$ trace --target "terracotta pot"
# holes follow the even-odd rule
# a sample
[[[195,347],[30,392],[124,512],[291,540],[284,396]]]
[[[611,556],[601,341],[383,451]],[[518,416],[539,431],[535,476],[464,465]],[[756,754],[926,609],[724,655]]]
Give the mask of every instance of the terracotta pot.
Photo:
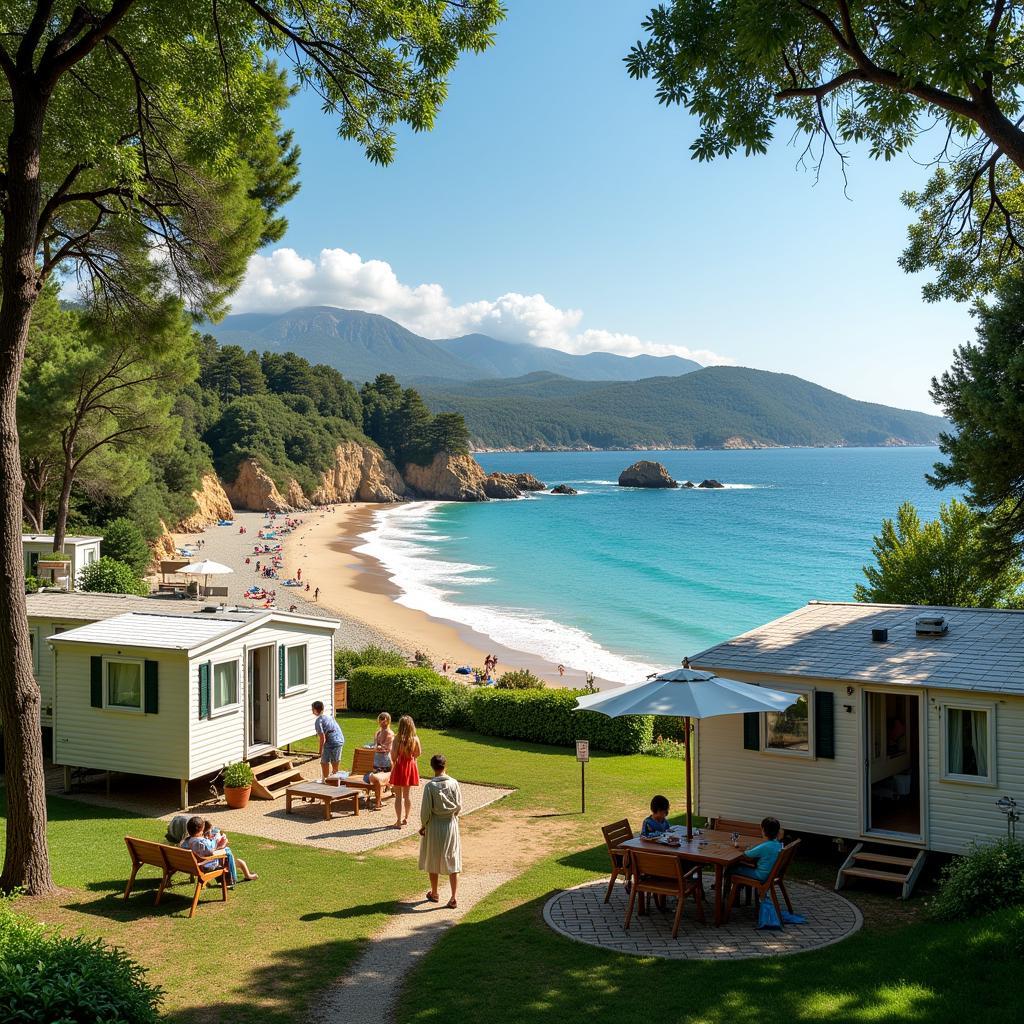
[[[250,798],[251,786],[243,787],[224,787],[224,794],[228,808],[241,809],[246,807]]]

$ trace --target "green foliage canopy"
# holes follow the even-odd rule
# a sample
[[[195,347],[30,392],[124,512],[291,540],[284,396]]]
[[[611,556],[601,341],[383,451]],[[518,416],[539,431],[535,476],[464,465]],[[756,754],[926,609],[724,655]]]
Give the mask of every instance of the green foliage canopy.
[[[118,517],[110,522],[103,530],[101,549],[102,555],[126,564],[140,577],[145,572],[153,558],[142,530],[136,522],[126,517]]]
[[[78,580],[78,589],[85,592],[144,595],[149,593],[149,588],[130,565],[112,558],[104,556],[82,569]]]
[[[857,601],[954,607],[1017,607],[1021,605],[1024,570],[1018,560],[1008,561],[993,571],[985,555],[986,543],[980,515],[963,502],[955,499],[941,506],[938,520],[922,523],[915,507],[909,501],[900,506],[895,519],[885,519],[873,545],[874,563],[863,568],[867,583],[855,585],[854,596]]]
[[[845,167],[847,144],[864,143],[873,157],[888,160],[929,143],[922,138],[935,126],[936,171],[924,192],[906,194],[903,201],[919,215],[901,264],[910,272],[933,267],[938,276],[925,287],[926,298],[970,296],[1021,262],[1024,238],[1021,171],[1024,166],[1024,132],[1020,122],[1024,67],[1022,4],[1000,0],[938,0],[926,4],[857,2],[853,0],[673,0],[654,9],[643,23],[644,35],[625,59],[631,77],[654,79],[660,103],[682,105],[698,119],[699,131],[690,151],[702,162],[742,150],[748,155],[765,153],[781,119],[792,123],[807,145],[803,156],[819,167],[833,153]]]

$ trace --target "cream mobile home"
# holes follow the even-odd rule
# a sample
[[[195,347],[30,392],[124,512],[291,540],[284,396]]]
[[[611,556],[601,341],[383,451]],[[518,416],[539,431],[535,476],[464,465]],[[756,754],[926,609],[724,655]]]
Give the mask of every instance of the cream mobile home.
[[[60,766],[179,779],[182,807],[188,804],[188,782],[217,771],[229,762],[261,756],[312,734],[311,704],[315,699],[333,707],[333,637],[339,621],[268,610],[222,609],[181,614],[134,611],[52,635],[47,640],[54,650],[53,759]]]
[[[100,558],[102,538],[87,536],[67,536],[61,549],[70,561],[64,562],[50,560],[54,550],[54,535],[22,534],[22,544],[26,576],[40,577],[51,583],[62,585],[69,590],[74,590],[82,569]]]
[[[769,813],[780,818],[787,828],[865,843],[895,843],[913,849],[962,854],[973,840],[988,840],[1007,834],[1007,818],[996,802],[1008,796],[1024,803],[1024,611],[813,602],[783,617],[692,657],[694,668],[799,694],[799,702],[786,712],[710,719],[699,722],[697,750],[697,798],[701,814],[758,820]]]

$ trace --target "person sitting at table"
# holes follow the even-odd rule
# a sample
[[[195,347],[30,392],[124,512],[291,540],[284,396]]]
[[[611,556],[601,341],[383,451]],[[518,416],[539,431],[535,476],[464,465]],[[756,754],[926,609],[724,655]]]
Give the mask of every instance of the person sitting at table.
[[[661,835],[668,832],[670,826],[667,819],[670,807],[668,799],[662,795],[655,795],[652,799],[650,805],[650,815],[643,820],[641,831],[641,837],[652,837]]]
[[[730,875],[742,875],[762,882],[766,880],[783,848],[783,843],[779,837],[782,831],[780,823],[775,817],[766,817],[761,821],[762,842],[746,850],[739,863],[728,871]]]

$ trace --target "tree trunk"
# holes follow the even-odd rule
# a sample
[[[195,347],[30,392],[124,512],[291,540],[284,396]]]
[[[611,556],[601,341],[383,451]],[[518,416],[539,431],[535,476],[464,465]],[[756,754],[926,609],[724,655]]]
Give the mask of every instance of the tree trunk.
[[[20,887],[34,896],[54,891],[46,837],[47,819],[40,724],[40,692],[34,676],[24,588],[24,559],[21,538],[23,483],[16,415],[17,392],[32,313],[41,285],[36,265],[35,238],[41,202],[39,172],[42,131],[46,100],[28,80],[13,88],[13,127],[7,142],[7,202],[3,210],[3,237],[0,249],[0,481],[0,648],[0,720],[3,730],[7,806],[6,841],[0,888],[5,891]]]
[[[66,455],[63,466],[61,481],[61,490],[55,513],[53,551],[62,551],[66,535],[72,487],[74,482],[76,467],[74,461]]]

